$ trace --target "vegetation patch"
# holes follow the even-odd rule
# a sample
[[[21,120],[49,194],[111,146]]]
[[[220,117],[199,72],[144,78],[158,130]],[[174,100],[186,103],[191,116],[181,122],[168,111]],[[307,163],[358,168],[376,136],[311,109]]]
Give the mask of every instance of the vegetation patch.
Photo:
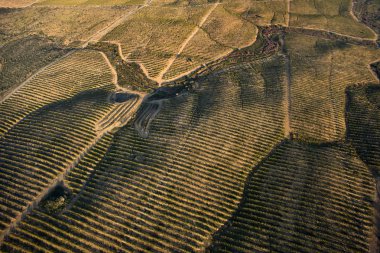
[[[71,198],[71,191],[66,187],[62,184],[58,184],[40,203],[39,206],[43,211],[49,214],[56,214],[63,210],[64,208],[69,202]]]
[[[88,48],[104,52],[117,72],[118,80],[118,84],[122,87],[132,90],[151,92],[155,88],[157,87],[157,83],[154,81],[148,78],[137,63],[125,61],[120,55],[118,50],[118,46],[114,44],[105,42],[100,42],[96,43],[89,44]]]

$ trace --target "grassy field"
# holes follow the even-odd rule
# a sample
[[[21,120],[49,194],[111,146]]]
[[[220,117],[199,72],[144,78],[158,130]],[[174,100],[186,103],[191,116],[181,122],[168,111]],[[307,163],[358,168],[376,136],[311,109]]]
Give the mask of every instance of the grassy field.
[[[161,82],[170,80],[187,73],[203,64],[227,54],[234,48],[241,48],[250,45],[255,41],[258,27],[226,11],[223,7],[210,5],[192,5],[181,7],[168,5],[164,7],[148,7],[141,10],[129,20],[115,29],[104,37],[102,41],[109,41],[112,43],[120,43],[122,52],[127,62],[136,62],[143,65],[149,77],[156,81]],[[197,25],[201,28],[197,31]]]
[[[36,5],[45,5],[50,6],[48,5],[61,6],[77,6],[88,5],[107,6],[116,6],[137,5],[141,5],[145,3],[145,0],[62,0],[42,0],[35,4]]]
[[[198,31],[192,39],[178,56],[171,66],[167,71],[163,77],[166,80],[174,79],[182,74],[193,70],[202,65],[222,57],[230,53],[234,49],[246,47],[253,43],[256,39],[258,29],[250,23],[230,14],[222,7],[218,6],[211,14],[208,19],[204,24],[201,30]]]
[[[16,8],[25,7],[30,5],[36,2],[36,0],[16,0],[18,1],[12,0],[0,0],[0,8]]]
[[[288,8],[288,0],[270,1],[258,1],[236,0],[228,0],[224,2],[224,8],[231,13],[241,16],[242,18],[259,26],[278,25],[282,25],[287,26],[289,21]]]
[[[105,36],[102,40],[120,43],[122,52],[125,59],[130,62],[137,62],[142,64],[146,69],[149,76],[154,79],[159,75],[161,70],[164,69],[169,59],[178,52],[182,42],[186,39],[199,22],[207,10],[207,7],[193,7],[148,7],[141,10],[126,22],[115,29]]]
[[[352,0],[345,0],[341,1],[335,0],[330,1],[318,0],[295,0],[291,2],[290,11],[290,21],[289,25],[292,26],[301,27],[311,29],[321,29],[342,34],[361,38],[376,39],[376,34],[369,28],[363,24],[357,21],[351,12],[352,5],[351,7]]]

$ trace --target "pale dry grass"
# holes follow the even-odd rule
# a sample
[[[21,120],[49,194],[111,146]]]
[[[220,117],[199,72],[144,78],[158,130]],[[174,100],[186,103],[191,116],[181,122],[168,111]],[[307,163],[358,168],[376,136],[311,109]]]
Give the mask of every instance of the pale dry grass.
[[[357,21],[356,17],[352,15],[352,9],[351,0],[345,0],[341,1],[335,0],[330,1],[318,0],[292,0],[290,8],[291,11],[290,16],[290,26],[311,29],[325,30],[349,36],[370,39],[376,39],[376,34],[369,28],[365,25]]]
[[[230,12],[240,16],[245,19],[255,24],[260,26],[275,25],[287,25],[288,19],[288,0],[268,1],[258,1],[236,0],[229,0],[224,2],[224,8]]]
[[[89,7],[77,8],[42,7],[41,7],[36,8],[27,8],[20,11],[2,15],[0,21],[0,25],[3,32],[7,34],[21,35],[21,36],[29,34],[39,34],[61,38],[64,42],[69,43],[75,41],[86,41],[99,31],[109,26],[116,20],[129,13],[131,9],[96,8]]]

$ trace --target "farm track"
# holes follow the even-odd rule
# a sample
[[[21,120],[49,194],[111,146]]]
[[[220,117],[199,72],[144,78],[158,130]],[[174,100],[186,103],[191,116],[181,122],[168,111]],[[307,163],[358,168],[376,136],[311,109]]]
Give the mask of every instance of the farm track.
[[[329,39],[335,39],[345,41],[349,43],[357,45],[372,46],[377,47],[376,40],[377,39],[365,39],[351,36],[337,33],[325,30],[319,29],[315,29],[299,27],[290,26],[285,28],[286,33],[287,32],[291,32],[302,33],[306,35],[308,35]]]
[[[188,37],[183,41],[178,50],[176,54],[171,57],[168,61],[166,65],[161,71],[155,81],[159,84],[160,87],[163,82],[164,82],[163,77],[164,75],[169,69],[177,58],[183,51],[187,45],[197,33],[201,28],[211,14],[217,7],[220,3],[219,1],[212,6],[202,18],[200,22],[194,29]]]

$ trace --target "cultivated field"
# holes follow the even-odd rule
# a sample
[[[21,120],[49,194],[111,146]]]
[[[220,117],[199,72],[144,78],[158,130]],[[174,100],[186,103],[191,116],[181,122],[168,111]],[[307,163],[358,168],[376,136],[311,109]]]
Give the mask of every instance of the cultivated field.
[[[380,52],[378,43],[377,0],[314,0],[276,0],[272,1],[234,0],[78,0],[0,1],[0,252],[333,252],[380,252],[380,236]]]
[[[210,249],[211,252],[356,252],[368,252],[369,244],[368,239],[371,235],[373,227],[372,219],[373,213],[371,202],[374,196],[373,179],[365,164],[355,156],[355,152],[350,146],[343,144],[319,145],[308,145],[287,141],[275,148],[270,156],[252,172],[246,186],[243,201],[233,216],[217,234]]]
[[[15,8],[26,7],[31,5],[38,1],[35,0],[0,0],[0,8]]]
[[[22,223],[19,232],[12,234],[3,246],[4,251],[15,246],[39,250],[81,250],[92,251],[96,250],[113,251],[122,250],[171,251],[178,249],[182,251],[191,251],[201,249],[205,243],[233,212],[242,192],[245,180],[252,166],[256,165],[283,137],[282,121],[284,116],[282,103],[283,79],[276,73],[284,73],[281,58],[274,57],[267,60],[248,63],[233,70],[214,75],[206,76],[198,80],[202,91],[165,101],[162,109],[149,130],[149,138],[141,139],[132,127],[127,126],[116,133],[106,156],[96,167],[82,172],[80,168],[72,170],[84,175],[89,170],[94,170],[93,174],[84,187],[73,206],[61,216],[49,218],[48,226],[36,225],[46,223],[46,214],[36,213],[30,216],[33,222]],[[68,186],[76,178],[68,177]],[[38,234],[43,235],[38,241],[34,240]],[[60,224],[66,224],[64,234]],[[106,230],[107,226],[113,226],[114,230]],[[238,130],[236,126],[245,126]],[[129,231],[126,235],[123,231]]]
[[[20,84],[37,71],[70,51],[64,49],[61,45],[53,40],[37,36],[29,36],[27,37],[13,41],[0,48],[0,101],[2,101],[6,95],[11,92],[13,88]]]
[[[321,0],[292,0],[290,3],[290,21],[289,25],[295,27],[300,27],[310,29],[315,29],[331,31],[332,32],[360,38],[376,39],[377,37],[375,32],[363,24],[359,23],[356,17],[352,12],[352,0],[333,0],[329,1]]]
[[[79,8],[74,8],[52,7],[46,6],[44,7],[39,7],[27,8],[6,13],[0,15],[0,25],[1,37],[7,36],[13,38],[33,34],[56,37],[66,44],[76,42],[80,45],[89,40],[99,32],[107,28],[117,20],[126,15],[135,7],[116,9],[111,7],[101,8],[84,6]]]
[[[291,128],[297,134],[299,139],[306,139],[321,141],[333,141],[343,138],[345,134],[345,90],[347,86],[359,83],[364,83],[373,82],[377,79],[369,68],[369,64],[380,58],[380,52],[377,48],[352,45],[339,41],[333,41],[310,36],[295,34],[289,34],[286,38],[285,44],[289,54],[290,62],[291,90]]]

